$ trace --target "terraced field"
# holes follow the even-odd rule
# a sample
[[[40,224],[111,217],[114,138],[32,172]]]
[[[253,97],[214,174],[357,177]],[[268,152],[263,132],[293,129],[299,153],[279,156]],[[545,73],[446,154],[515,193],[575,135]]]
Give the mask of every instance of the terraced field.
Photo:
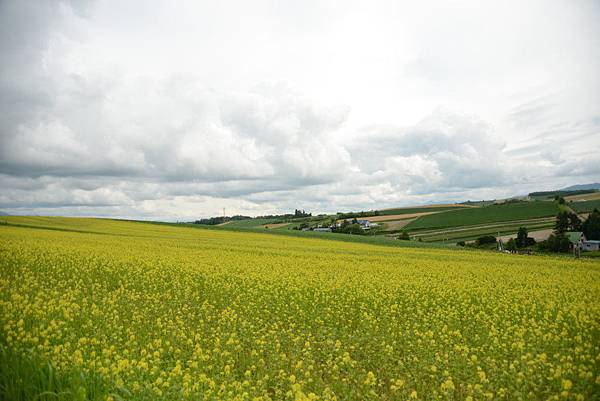
[[[502,236],[516,234],[520,227],[526,227],[529,231],[553,228],[555,224],[555,217],[530,219],[468,226],[462,226],[445,229],[421,230],[411,233],[415,239],[420,239],[427,242],[435,242],[444,241],[453,242],[474,240],[481,236],[486,235]]]
[[[600,262],[550,257],[530,257],[471,251],[425,248],[399,248],[258,233],[91,219],[6,218],[0,226],[0,399],[5,400],[352,400],[598,400],[600,391]]]
[[[439,212],[444,211],[461,209],[475,207],[473,206],[469,206],[457,204],[455,205],[443,205],[421,206],[417,207],[397,208],[386,209],[378,210],[379,215],[391,215],[412,214],[428,212]]]
[[[521,221],[554,216],[559,212],[559,206],[554,202],[540,202],[529,202],[509,203],[492,205],[479,208],[473,208],[449,211],[420,217],[406,226],[406,230],[413,231],[451,228],[498,223]]]
[[[596,209],[600,210],[600,200],[592,200],[588,201],[582,201],[570,203],[569,206],[570,207],[577,213],[588,213]]]

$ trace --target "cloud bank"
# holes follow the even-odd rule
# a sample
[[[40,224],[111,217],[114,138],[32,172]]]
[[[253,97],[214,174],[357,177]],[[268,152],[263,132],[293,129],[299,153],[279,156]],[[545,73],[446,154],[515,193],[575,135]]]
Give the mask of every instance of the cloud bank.
[[[49,1],[40,6],[20,1],[0,2],[0,168],[0,210],[14,214],[77,215],[177,220],[187,220],[227,212],[255,215],[283,212],[298,208],[321,212],[498,197],[600,179],[600,77],[599,7],[595,2],[568,4],[561,2],[532,3],[520,11],[534,23],[526,29],[514,22],[519,38],[507,26],[480,22],[493,17],[508,18],[516,7],[460,3],[446,10],[447,20],[427,13],[437,5],[413,6],[382,2],[369,7],[351,2],[342,10],[333,3],[307,3],[301,10],[266,1],[253,4],[235,3],[219,6],[178,2],[165,11],[159,3],[149,2],[144,9],[123,7],[117,15],[109,1]],[[428,28],[409,23],[410,17],[431,18]],[[408,24],[393,24],[393,17],[402,15]],[[244,15],[250,16],[236,27],[231,20]],[[360,20],[364,29],[357,37],[355,25]],[[542,42],[544,32],[552,35],[550,43]],[[544,69],[539,63],[560,60]],[[452,22],[466,22],[458,28]]]

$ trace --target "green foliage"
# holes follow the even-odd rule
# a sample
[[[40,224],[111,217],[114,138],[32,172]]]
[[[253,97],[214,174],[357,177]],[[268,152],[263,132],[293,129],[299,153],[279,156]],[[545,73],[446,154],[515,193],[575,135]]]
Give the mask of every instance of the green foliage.
[[[569,212],[565,211],[561,211],[556,217],[555,228],[554,228],[556,233],[563,233],[569,231],[581,231],[581,222],[576,214]]]
[[[495,236],[489,235],[485,235],[487,236],[483,236],[479,237],[476,241],[476,244],[479,245],[493,244],[497,241]]]
[[[526,246],[527,239],[528,233],[527,229],[524,227],[520,227],[517,233],[517,236],[515,241],[518,248],[521,248]]]
[[[0,343],[0,400],[27,401],[33,400],[46,401],[105,401],[109,395],[109,389],[103,379],[98,375],[89,374],[81,371],[58,370],[47,361],[43,361],[27,351],[18,351]],[[123,398],[116,394],[111,394],[114,400]]]
[[[340,219],[347,219],[359,217],[365,217],[376,216],[380,214],[380,212],[371,210],[371,211],[349,212],[344,213],[342,212],[338,212],[337,214],[337,218]]]
[[[358,223],[350,223],[350,224],[346,224],[339,228],[336,232],[341,233],[359,235],[363,235],[366,233],[365,232]]]
[[[546,251],[553,252],[557,252],[564,253],[569,252],[570,248],[570,242],[567,236],[562,233],[556,234],[551,234],[548,239],[539,243],[539,248]]]
[[[400,240],[409,240],[411,239],[409,234],[405,231],[403,231],[398,235],[397,239]]]
[[[596,200],[584,201],[575,202],[571,203],[570,206],[575,212],[580,213],[584,213],[591,212],[595,209],[600,209],[600,199]]]
[[[582,225],[582,230],[587,240],[600,240],[600,211],[599,212],[596,208],[588,217]]]
[[[517,203],[513,203],[493,205],[480,208],[466,208],[448,211],[443,213],[422,216],[407,225],[406,228],[411,231],[432,228],[444,228],[468,226],[472,225],[538,218],[556,215],[559,209],[557,204],[553,202],[521,202]]]
[[[251,217],[247,216],[235,215],[237,216],[222,216],[212,217],[204,219],[200,219],[195,221],[194,224],[215,225],[221,224],[226,222],[233,221],[248,220],[252,219]]]
[[[516,250],[517,248],[515,239],[514,238],[510,238],[507,242],[505,248],[507,250],[511,252],[517,251]]]
[[[516,241],[515,239],[515,244],[517,248],[524,248],[533,245],[535,245],[536,242],[534,238],[530,237],[528,237],[528,231],[526,227],[520,227],[518,231]]]

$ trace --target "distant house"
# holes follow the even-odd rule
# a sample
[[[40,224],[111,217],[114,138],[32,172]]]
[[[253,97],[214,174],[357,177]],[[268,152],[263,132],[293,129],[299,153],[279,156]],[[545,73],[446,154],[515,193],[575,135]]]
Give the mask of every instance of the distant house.
[[[313,231],[320,232],[332,232],[332,229],[327,227],[316,227],[318,228],[314,228]]]
[[[361,227],[362,229],[366,230],[370,229],[371,225],[371,223],[369,220],[361,219],[359,220],[357,220],[357,222]]]
[[[582,250],[587,251],[596,251],[600,250],[600,240],[584,240],[582,243]]]

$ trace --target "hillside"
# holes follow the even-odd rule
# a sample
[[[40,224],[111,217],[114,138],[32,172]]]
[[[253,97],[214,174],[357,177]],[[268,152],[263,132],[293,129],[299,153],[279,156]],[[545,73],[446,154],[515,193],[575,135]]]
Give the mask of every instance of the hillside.
[[[559,210],[558,205],[553,202],[517,202],[511,203],[497,204],[479,208],[474,208],[455,210],[437,214],[423,216],[409,224],[406,228],[408,230],[414,230],[438,228],[460,227],[474,225],[480,225],[488,223],[495,223],[513,221],[520,221],[545,217],[550,217],[556,215]]]
[[[570,203],[569,206],[571,208],[576,212],[579,213],[585,213],[590,212],[596,209],[600,210],[600,199],[595,199],[597,200],[583,201]]]

